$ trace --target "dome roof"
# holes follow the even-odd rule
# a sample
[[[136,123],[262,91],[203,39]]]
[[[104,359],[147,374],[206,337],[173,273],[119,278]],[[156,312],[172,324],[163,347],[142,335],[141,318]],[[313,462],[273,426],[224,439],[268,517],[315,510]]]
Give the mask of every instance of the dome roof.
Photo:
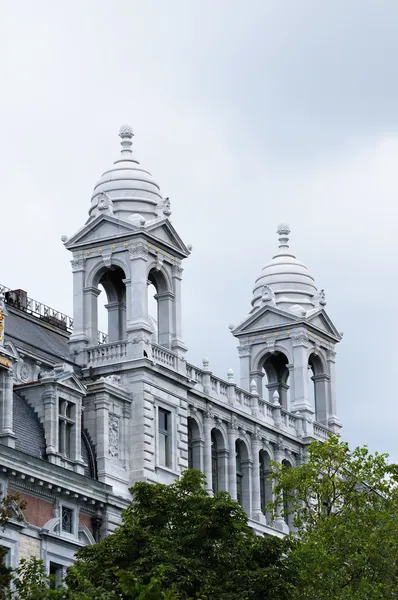
[[[159,206],[164,202],[159,187],[150,173],[142,168],[133,154],[131,149],[133,134],[132,128],[128,125],[122,125],[119,132],[122,147],[120,156],[109,170],[105,171],[94,188],[89,213],[89,221],[98,215],[101,210],[119,219],[128,220],[134,215],[135,221],[140,214],[146,221],[157,218]]]
[[[287,224],[283,223],[278,226],[277,232],[279,236],[279,250],[269,263],[264,267],[256,280],[253,292],[252,306],[254,310],[269,302],[281,309],[288,310],[305,312],[313,309],[316,304],[316,298],[317,290],[314,280],[303,263],[299,261],[291,251],[288,245],[290,229]]]

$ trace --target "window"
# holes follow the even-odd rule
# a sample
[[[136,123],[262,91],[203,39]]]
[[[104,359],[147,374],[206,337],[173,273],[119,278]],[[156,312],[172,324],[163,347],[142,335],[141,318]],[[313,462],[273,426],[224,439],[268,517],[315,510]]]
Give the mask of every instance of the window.
[[[237,499],[238,503],[242,505],[242,483],[243,477],[241,461],[241,454],[240,449],[238,443],[236,446],[236,479],[237,495]]]
[[[74,529],[73,524],[74,511],[71,508],[63,506],[62,509],[61,522],[62,520],[62,531],[68,533],[72,534]]]
[[[189,469],[193,469],[193,449],[192,440],[193,436],[192,431],[192,426],[188,419],[188,467]]]
[[[171,413],[159,407],[158,414],[158,428],[159,438],[158,442],[159,446],[159,464],[163,466],[170,467],[171,465],[171,454],[170,450],[171,440]]]
[[[259,468],[260,472],[260,487],[261,509],[264,514],[265,513],[266,497],[266,492],[265,488],[266,484],[266,478],[264,466],[264,463],[260,455],[260,464]]]
[[[56,563],[50,562],[49,567],[49,574],[51,578],[51,583],[50,587],[53,589],[60,587],[62,584],[63,579],[64,575],[64,568],[63,566]]]
[[[211,435],[212,470],[212,487],[213,493],[217,492],[219,488],[218,481],[218,455],[217,440],[213,431]]]
[[[68,458],[72,458],[72,447],[71,443],[72,437],[72,429],[75,424],[75,418],[76,412],[74,404],[66,400],[60,399],[59,402],[59,419],[58,442],[58,449],[59,453]]]

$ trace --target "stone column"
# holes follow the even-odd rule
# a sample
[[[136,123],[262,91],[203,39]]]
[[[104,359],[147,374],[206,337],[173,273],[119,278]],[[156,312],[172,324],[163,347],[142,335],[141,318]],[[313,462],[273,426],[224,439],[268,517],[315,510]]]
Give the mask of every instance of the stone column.
[[[1,428],[0,437],[1,443],[7,446],[15,448],[15,434],[13,430],[13,369],[11,366],[8,370],[4,370],[2,376],[3,381],[2,392]]]
[[[341,428],[341,423],[337,415],[336,395],[335,386],[335,372],[336,352],[332,349],[331,349],[328,356],[329,382],[329,411],[328,426],[337,434]]]
[[[292,335],[293,349],[293,361],[294,367],[293,371],[294,385],[294,398],[291,398],[291,412],[300,411],[305,425],[305,434],[310,437],[313,432],[313,424],[314,408],[309,401],[308,378],[308,333],[304,330],[298,330]]]
[[[85,316],[85,329],[89,344],[94,346],[98,344],[98,297],[100,293],[100,289],[93,287],[87,287],[83,289],[84,297],[84,304],[85,308],[84,312]]]
[[[85,348],[88,342],[88,339],[85,327],[85,299],[84,295],[85,277],[85,272],[84,257],[76,257],[71,261],[73,277],[73,330],[69,339],[70,352],[72,356],[77,355]],[[84,364],[85,358],[82,356],[80,360],[77,356],[75,359],[78,364]]]
[[[122,339],[121,335],[120,318],[120,310],[119,301],[113,301],[105,305],[107,310],[108,318],[108,343],[116,342]]]
[[[252,481],[253,496],[252,503],[252,518],[257,521],[260,521],[262,513],[261,506],[260,476],[260,459],[259,455],[260,449],[260,441],[261,437],[259,428],[256,426],[254,432],[251,437],[251,446],[253,462]]]
[[[211,407],[210,405],[204,414],[204,474],[206,478],[206,490],[209,494],[213,494],[212,485],[212,453],[211,432],[214,425],[214,419]]]
[[[72,457],[76,464],[74,469],[76,473],[84,474],[84,463],[82,459],[81,450],[81,441],[82,419],[82,410],[83,412],[82,401],[80,397],[75,404],[74,412],[75,424],[72,429],[72,437],[71,444],[73,449],[73,453]]]
[[[237,499],[236,469],[236,435],[237,425],[236,420],[233,416],[232,422],[228,424],[228,442],[229,448],[228,465],[229,487],[229,492],[232,499],[236,501]]]
[[[173,302],[175,299],[175,295],[170,292],[165,292],[154,295],[158,303],[158,344],[167,348],[171,349],[173,333],[172,329],[173,309]]]
[[[57,395],[54,386],[50,384],[45,386],[42,396],[44,407],[44,427],[46,443],[46,451],[49,462],[56,463],[57,459],[56,455],[58,452],[58,418]]]
[[[187,348],[184,343],[182,332],[182,293],[181,286],[183,270],[180,265],[180,264],[175,263],[172,268],[173,289],[174,297],[172,309],[173,321],[171,329],[172,331],[172,337],[171,344],[172,350],[181,355],[185,355]]]
[[[240,384],[242,388],[249,391],[251,379],[250,375],[251,351],[250,343],[247,341],[241,341],[238,350],[239,355],[240,359],[240,373],[241,375],[240,380]]]
[[[150,340],[152,336],[152,330],[149,321],[148,311],[147,270],[148,247],[146,243],[142,241],[137,241],[129,247],[130,264],[131,274],[129,287],[126,284],[126,301],[127,321],[126,326],[128,345],[128,353],[131,358],[152,358]]]
[[[107,465],[109,458],[109,412],[110,402],[108,394],[104,393],[100,393],[96,395],[94,402],[95,408],[96,440],[96,449],[97,461],[98,477],[99,481],[105,482],[107,474]]]

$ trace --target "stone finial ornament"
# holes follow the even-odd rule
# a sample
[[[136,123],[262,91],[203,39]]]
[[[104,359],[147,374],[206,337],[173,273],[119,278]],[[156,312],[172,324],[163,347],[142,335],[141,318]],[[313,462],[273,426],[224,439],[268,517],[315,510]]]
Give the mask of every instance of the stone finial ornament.
[[[275,390],[272,397],[273,397],[273,403],[280,406],[280,399],[279,392],[276,390]]]
[[[203,368],[205,370],[209,370],[209,359],[208,357],[204,357],[202,360]]]
[[[324,289],[320,289],[322,290],[317,290],[317,293],[316,293],[314,298],[316,306],[322,306],[320,307],[326,306],[327,302],[326,303],[326,298]]]
[[[229,370],[228,368],[227,375],[228,381],[229,383],[233,383],[234,381],[234,373],[232,368],[230,368]]]
[[[123,139],[127,138],[128,139],[132,139],[132,138],[134,135],[133,131],[131,126],[127,124],[122,124],[120,127],[119,132],[119,136]]]
[[[61,237],[61,241],[65,244],[68,240],[69,239],[67,235],[62,235]]]
[[[279,247],[280,249],[284,249],[289,248],[288,241],[289,243],[289,235],[291,231],[289,226],[287,223],[283,222],[278,225],[277,229],[277,233],[279,236]]]
[[[255,380],[253,378],[250,383],[250,390],[251,394],[257,395],[258,393],[257,385]]]

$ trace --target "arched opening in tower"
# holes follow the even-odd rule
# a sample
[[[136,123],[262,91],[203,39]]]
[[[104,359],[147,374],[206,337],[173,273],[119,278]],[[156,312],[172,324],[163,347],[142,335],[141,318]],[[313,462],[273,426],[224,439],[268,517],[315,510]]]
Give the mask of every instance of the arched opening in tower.
[[[173,299],[174,297],[169,288],[168,282],[165,275],[154,268],[148,273],[148,317],[153,333],[153,341],[167,348],[171,348],[173,313]]]
[[[274,392],[277,391],[279,395],[279,402],[285,410],[289,410],[290,404],[289,370],[287,366],[289,362],[285,354],[278,351],[267,356],[264,362],[262,369],[264,373],[264,398],[273,403]]]
[[[124,281],[126,277],[122,268],[116,266],[105,270],[102,274],[99,280],[98,285],[99,296],[97,302],[97,315],[98,331],[102,332],[106,335],[106,339],[99,339],[100,344],[106,341],[110,343],[120,341],[126,339],[126,287]],[[101,332],[98,336],[101,337]]]

